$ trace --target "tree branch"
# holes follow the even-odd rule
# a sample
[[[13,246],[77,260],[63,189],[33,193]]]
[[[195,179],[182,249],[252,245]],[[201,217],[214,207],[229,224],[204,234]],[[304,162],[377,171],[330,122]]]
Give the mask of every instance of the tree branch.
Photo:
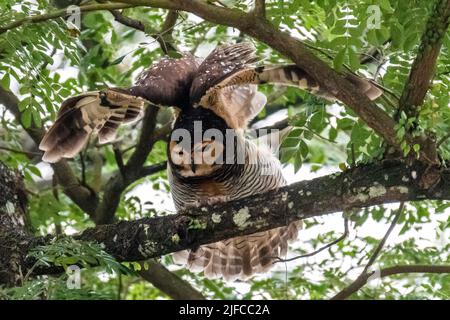
[[[417,56],[413,63],[407,83],[406,83],[400,100],[399,111],[405,111],[408,117],[416,117],[418,112],[417,108],[423,104],[427,92],[428,92],[434,73],[436,63],[449,25],[450,9],[450,0],[437,0],[434,10],[428,19],[425,30],[422,36],[421,43]]]
[[[30,16],[26,17],[12,22],[0,28],[0,35],[12,29],[20,27],[25,24],[30,23],[35,23],[44,22],[49,20],[58,18],[62,17],[66,17],[72,14],[72,12],[66,8],[45,14]],[[104,10],[109,10],[129,8],[138,6],[133,4],[119,3],[102,3],[98,4],[91,4],[87,5],[79,6],[80,12],[84,12]]]
[[[362,272],[354,282],[334,296],[331,300],[340,300],[345,299],[350,296],[353,292],[354,287],[354,283],[360,283],[362,278],[367,280],[374,272],[368,272],[370,267],[371,267],[378,257],[387,240],[397,223],[403,211],[405,203],[402,202],[394,217],[394,218],[389,227],[386,233],[371,256],[367,264],[364,268]]]
[[[310,257],[315,255],[325,250],[342,241],[347,237],[349,232],[348,219],[344,217],[344,232],[340,237],[329,243],[312,252],[305,254],[293,257],[293,258],[286,259],[282,259],[278,257],[277,258],[274,263],[285,262],[289,262],[303,258]]]
[[[381,252],[381,251],[390,235],[395,227],[400,217],[403,212],[405,204],[404,202],[401,202],[400,206],[395,215],[385,235],[378,245],[377,247],[371,256],[368,262],[363,271],[363,273],[366,273],[376,260]]]
[[[92,241],[104,244],[106,251],[120,261],[141,261],[185,249],[194,249],[201,245],[283,226],[291,222],[335,212],[395,202],[423,200],[427,199],[450,200],[450,170],[441,170],[439,183],[432,189],[423,189],[420,182],[430,172],[425,165],[418,163],[411,166],[396,162],[383,162],[381,163],[353,168],[343,173],[326,176],[309,181],[302,181],[279,189],[230,202],[186,210],[178,214],[152,218],[146,218],[135,221],[123,221],[108,225],[102,225],[86,230],[74,238],[81,240]],[[43,244],[48,243],[49,238],[38,238],[18,239],[18,245],[22,247],[21,253],[25,256],[36,243]],[[22,270],[27,270],[34,262],[29,260],[22,266]],[[36,271],[41,274],[49,271],[43,268]]]
[[[102,224],[111,223],[114,219],[115,213],[120,202],[122,192],[132,183],[142,176],[142,168],[153,146],[156,141],[154,133],[156,125],[158,108],[156,107],[150,106],[146,109],[142,124],[142,128],[140,134],[138,143],[126,165],[124,166],[110,178],[106,186],[103,194],[103,198],[96,209],[93,219],[96,224]],[[156,172],[159,171],[161,166],[157,166]]]
[[[266,7],[265,0],[255,0],[254,9],[254,11],[253,11],[255,15],[261,18],[265,18],[266,16]]]
[[[400,144],[397,140],[394,128],[396,122],[385,112],[375,104],[370,101],[366,96],[356,89],[354,85],[339,73],[332,69],[323,61],[313,54],[304,43],[277,29],[266,20],[254,15],[235,9],[230,9],[216,6],[200,0],[193,0],[189,1],[179,0],[121,0],[122,4],[127,3],[134,6],[145,6],[190,12],[208,21],[236,28],[245,33],[263,42],[291,59],[300,67],[317,80],[320,85],[349,107],[390,145],[400,149]],[[33,17],[40,21],[51,19],[61,15],[56,13],[52,15],[37,16]]]
[[[395,266],[386,268],[380,270],[379,277],[382,278],[394,275],[402,274],[415,273],[443,274],[450,273],[450,265],[399,265]],[[360,277],[348,287],[346,288],[346,292],[332,298],[333,300],[340,299],[342,300],[347,298],[358,291],[367,284],[367,282],[374,272],[370,273],[366,273],[363,277]]]
[[[124,25],[135,29],[140,31],[145,32],[145,26],[141,21],[134,19],[131,18],[124,15],[118,10],[110,10],[110,12],[114,17],[116,21]]]
[[[159,44],[164,53],[166,54],[170,51],[177,51],[172,39],[171,32],[175,26],[178,18],[178,14],[176,11],[170,10],[167,15],[161,28],[159,32],[152,33],[151,35]],[[110,10],[110,13],[114,16],[115,20],[122,24],[140,31],[146,32],[145,24],[139,20],[133,19],[124,15],[118,10]]]
[[[158,289],[165,293],[173,299],[178,300],[204,300],[205,298],[200,292],[196,290],[190,285],[188,283],[172,272],[171,272],[161,264],[151,260],[146,262],[149,266],[149,270],[141,270],[139,273],[142,278],[148,281],[154,285]]]

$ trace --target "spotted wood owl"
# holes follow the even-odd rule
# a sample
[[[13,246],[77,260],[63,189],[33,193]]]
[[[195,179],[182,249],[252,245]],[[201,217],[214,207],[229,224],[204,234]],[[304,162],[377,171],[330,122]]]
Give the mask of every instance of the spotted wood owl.
[[[256,89],[259,84],[275,83],[298,87],[328,99],[334,99],[333,95],[322,89],[317,80],[296,65],[274,66],[255,66],[257,59],[253,46],[246,43],[219,46],[203,60],[186,53],[180,58],[164,58],[142,73],[132,88],[110,88],[99,91],[85,93],[67,100],[63,103],[56,121],[42,140],[40,147],[44,152],[43,160],[53,162],[74,156],[83,148],[91,134],[98,134],[101,144],[113,140],[119,125],[131,122],[139,118],[148,102],[159,105],[176,107],[178,111],[167,150],[168,160],[168,175],[173,199],[177,210],[207,204],[229,201],[275,189],[286,184],[279,161],[268,146],[259,145],[244,136],[244,130],[249,122],[264,108],[266,97]],[[286,254],[289,241],[296,239],[300,223],[294,222],[287,226],[201,246],[195,249],[174,253],[175,262],[185,264],[190,270],[203,271],[206,277],[244,280],[256,273],[264,272],[271,268],[275,258]],[[349,74],[345,77],[372,99],[376,99],[382,92],[370,81]]]

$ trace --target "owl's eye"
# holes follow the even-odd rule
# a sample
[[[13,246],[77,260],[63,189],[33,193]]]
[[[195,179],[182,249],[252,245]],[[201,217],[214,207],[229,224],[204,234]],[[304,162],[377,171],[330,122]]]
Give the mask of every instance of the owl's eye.
[[[183,151],[179,151],[178,154],[179,155],[181,156],[185,153]]]

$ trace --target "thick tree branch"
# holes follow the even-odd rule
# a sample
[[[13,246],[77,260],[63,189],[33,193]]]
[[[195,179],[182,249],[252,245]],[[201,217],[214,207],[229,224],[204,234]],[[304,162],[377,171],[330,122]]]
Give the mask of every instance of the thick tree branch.
[[[74,238],[89,241],[94,241],[104,244],[105,250],[121,261],[141,261],[185,249],[196,248],[200,245],[286,225],[290,222],[340,211],[402,201],[418,201],[426,199],[450,200],[450,170],[439,171],[439,181],[432,189],[424,189],[421,181],[429,179],[428,175],[433,175],[426,166],[419,163],[409,166],[402,163],[385,162],[366,166],[353,168],[344,173],[331,175],[308,181],[303,181],[266,193],[256,195],[231,202],[187,210],[179,214],[153,218],[147,218],[135,221],[123,221],[109,225],[102,225],[86,230]],[[37,243],[48,243],[48,238],[29,238],[25,241],[19,241],[24,256]],[[29,261],[21,267],[24,271],[32,265],[34,261]],[[43,268],[38,273],[44,273],[48,271]]]
[[[433,274],[445,274],[450,273],[450,265],[400,265],[381,269],[379,272],[379,278],[382,278],[394,275],[414,273]],[[366,285],[369,280],[374,273],[375,272],[366,273],[363,277],[360,277],[348,287],[347,286],[346,290],[341,292],[337,295],[332,298],[334,300],[342,300],[346,299]]]
[[[64,8],[56,11],[40,15],[30,16],[12,22],[4,26],[0,27],[0,34],[7,32],[9,30],[20,27],[28,23],[35,23],[44,22],[49,20],[58,18],[62,17],[66,17],[74,13]],[[123,3],[102,3],[100,4],[91,4],[87,5],[79,6],[80,12],[84,12],[104,10],[109,10],[122,9],[127,8],[136,7],[136,5]]]
[[[185,1],[181,0],[121,0],[129,5],[140,6],[145,6],[190,12],[208,21],[236,28],[249,35],[265,43],[291,59],[318,81],[321,86],[333,94],[340,100],[351,108],[363,120],[392,146],[399,148],[399,143],[396,138],[394,127],[396,123],[386,112],[373,103],[350,82],[317,57],[300,41],[277,29],[266,20],[258,16],[235,9],[230,9],[217,6],[198,0]],[[34,17],[40,21],[51,19],[61,15],[56,14],[44,17],[40,16]]]
[[[0,161],[0,285],[4,283],[7,287],[19,284],[21,280],[21,270],[20,268],[24,261],[22,260],[24,257],[21,253],[21,249],[15,240],[32,236],[28,228],[27,222],[26,211],[27,202],[25,188],[22,181],[22,177],[16,172],[11,171]]]
[[[421,44],[416,58],[413,63],[409,77],[400,100],[399,110],[407,113],[408,117],[416,117],[418,112],[417,108],[423,104],[427,92],[428,92],[434,73],[437,60],[449,25],[450,9],[450,0],[437,0],[434,10],[428,19],[425,30],[422,36]]]
[[[146,262],[149,266],[149,270],[141,270],[139,273],[142,278],[148,281],[154,285],[158,289],[165,293],[173,299],[178,300],[205,300],[204,296],[185,281],[175,274],[171,272],[161,264],[151,260]]]

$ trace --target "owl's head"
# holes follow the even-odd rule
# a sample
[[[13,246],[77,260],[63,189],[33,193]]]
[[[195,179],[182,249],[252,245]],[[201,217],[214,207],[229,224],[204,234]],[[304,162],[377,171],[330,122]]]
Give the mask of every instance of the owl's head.
[[[199,178],[211,176],[230,164],[234,164],[236,147],[239,140],[236,136],[235,131],[231,129],[223,119],[210,110],[200,107],[191,109],[190,112],[184,112],[180,114],[175,123],[171,136],[168,148],[168,158],[175,174],[185,178]]]

